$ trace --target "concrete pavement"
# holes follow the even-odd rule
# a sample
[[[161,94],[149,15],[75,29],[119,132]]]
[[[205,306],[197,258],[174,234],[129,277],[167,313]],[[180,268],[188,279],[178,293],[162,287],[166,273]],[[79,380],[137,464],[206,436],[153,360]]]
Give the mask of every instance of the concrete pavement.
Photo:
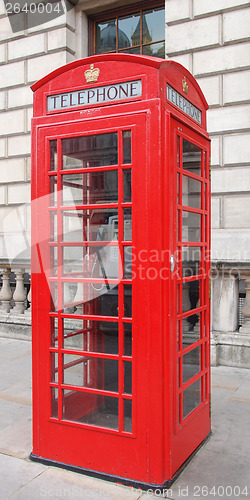
[[[32,448],[31,439],[31,342],[6,338],[0,338],[0,500],[34,500],[42,498],[73,498],[98,500],[105,498],[112,499],[146,500],[159,497],[161,492],[144,492],[123,486],[114,484],[68,471],[42,465],[29,460],[29,455]],[[213,434],[198,452],[179,477],[170,490],[165,492],[165,497],[177,500],[186,498],[191,499],[250,499],[250,370],[222,366],[212,368],[212,412]]]

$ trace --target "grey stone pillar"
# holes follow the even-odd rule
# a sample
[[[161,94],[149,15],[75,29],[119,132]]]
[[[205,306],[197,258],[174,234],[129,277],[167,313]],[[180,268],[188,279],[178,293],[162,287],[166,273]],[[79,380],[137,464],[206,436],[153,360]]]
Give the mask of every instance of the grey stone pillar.
[[[240,333],[246,333],[250,334],[250,270],[245,270],[241,273],[241,277],[244,281],[246,285],[246,296],[242,311],[245,318],[245,322],[243,326],[240,329]]]
[[[212,329],[216,331],[227,332],[232,332],[238,330],[238,318],[239,296],[239,283],[238,276],[233,274],[229,271],[222,270],[213,271],[212,278]]]

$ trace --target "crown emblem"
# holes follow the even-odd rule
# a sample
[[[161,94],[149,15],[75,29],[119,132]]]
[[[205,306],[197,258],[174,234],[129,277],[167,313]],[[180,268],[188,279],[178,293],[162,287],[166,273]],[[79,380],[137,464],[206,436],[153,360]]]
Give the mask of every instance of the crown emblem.
[[[182,81],[183,92],[186,94],[188,94],[188,81],[187,83],[186,78],[185,75]]]
[[[84,74],[86,79],[86,81],[87,83],[96,82],[98,79],[100,73],[100,69],[98,68],[94,68],[94,64],[91,64],[90,67],[90,69],[87,69]]]

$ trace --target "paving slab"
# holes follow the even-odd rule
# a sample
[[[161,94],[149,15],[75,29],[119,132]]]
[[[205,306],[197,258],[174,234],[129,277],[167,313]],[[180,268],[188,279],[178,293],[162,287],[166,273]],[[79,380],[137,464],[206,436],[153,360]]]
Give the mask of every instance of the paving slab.
[[[15,494],[11,496],[11,500],[34,500],[38,498],[60,498],[69,499],[71,498],[87,500],[102,500],[107,497],[110,500],[138,500],[141,495],[140,491],[117,484],[115,484],[68,471],[50,467],[48,469],[21,488]]]
[[[33,463],[22,459],[11,457],[0,453],[0,500],[5,500],[18,491],[33,479],[44,471],[47,468],[41,464]],[[33,497],[34,500],[38,497]]]

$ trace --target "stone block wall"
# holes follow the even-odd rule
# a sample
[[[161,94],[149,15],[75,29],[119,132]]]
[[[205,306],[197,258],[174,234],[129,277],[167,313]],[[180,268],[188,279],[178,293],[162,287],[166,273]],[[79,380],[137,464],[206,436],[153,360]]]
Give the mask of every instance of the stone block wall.
[[[249,189],[250,185],[250,22],[250,2],[246,0],[179,0],[166,0],[166,56],[175,60],[187,67],[198,81],[210,106],[208,113],[208,129],[212,142],[211,155],[212,177],[212,259],[217,260],[250,261],[250,219],[249,215],[250,203]]]
[[[0,129],[0,257],[3,258],[10,254],[12,258],[16,256],[26,248],[30,233],[30,208],[28,204],[30,200],[30,159],[31,137],[31,124],[33,95],[30,88],[31,84],[56,68],[69,62],[75,58],[75,9],[72,9],[63,15],[51,21],[29,29],[13,33],[6,12],[3,0],[0,0],[0,110],[1,114]]]

